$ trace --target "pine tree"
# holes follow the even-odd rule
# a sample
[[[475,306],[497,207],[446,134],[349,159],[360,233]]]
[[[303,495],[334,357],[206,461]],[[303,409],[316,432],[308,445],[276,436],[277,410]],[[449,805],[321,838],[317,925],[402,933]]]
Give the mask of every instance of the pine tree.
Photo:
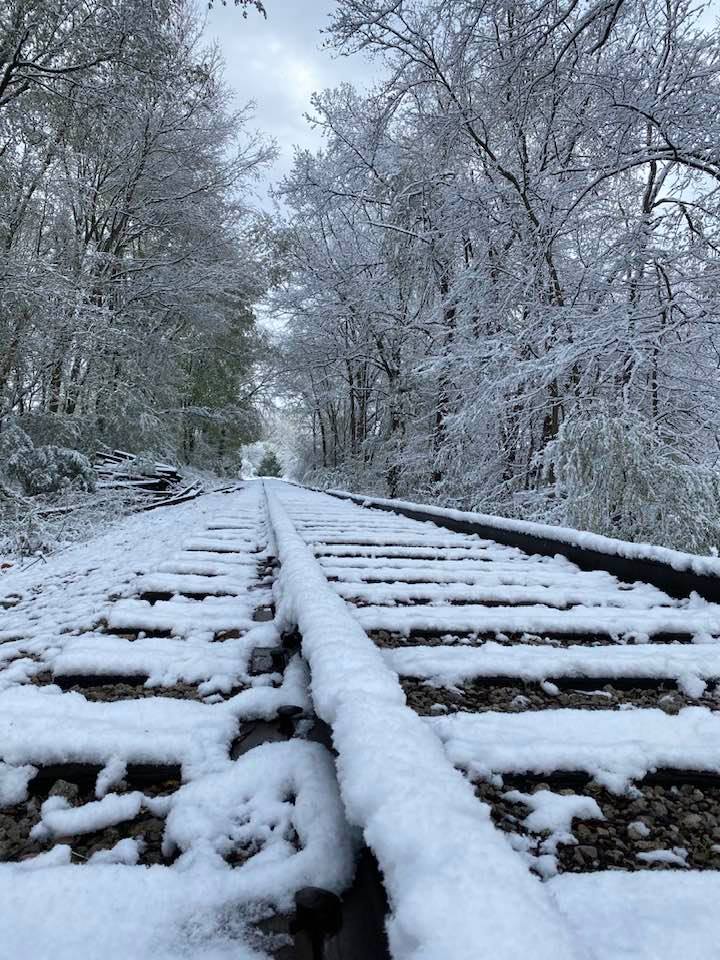
[[[257,470],[258,476],[265,477],[282,477],[283,469],[282,465],[276,455],[272,450],[268,450],[264,456]]]

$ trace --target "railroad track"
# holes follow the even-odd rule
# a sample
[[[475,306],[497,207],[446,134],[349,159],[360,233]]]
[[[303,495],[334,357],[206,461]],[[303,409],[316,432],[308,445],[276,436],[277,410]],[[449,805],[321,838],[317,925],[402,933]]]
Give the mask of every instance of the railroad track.
[[[10,932],[8,957],[77,956],[268,956],[282,960],[416,958],[657,958],[719,956],[709,902],[720,892],[720,607],[714,603],[720,563],[593,540],[585,547],[536,529],[386,502],[360,503],[273,481],[126,521],[121,538],[110,536],[86,556],[71,550],[51,572],[7,581],[0,632],[0,918]]]

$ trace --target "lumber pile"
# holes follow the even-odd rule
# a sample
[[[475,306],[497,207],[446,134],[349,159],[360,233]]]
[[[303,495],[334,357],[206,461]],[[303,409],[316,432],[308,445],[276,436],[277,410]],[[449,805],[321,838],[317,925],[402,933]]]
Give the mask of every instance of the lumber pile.
[[[193,499],[202,493],[202,485],[198,482],[186,484],[175,466],[164,463],[149,463],[126,451],[115,449],[103,449],[96,455],[94,467],[98,476],[98,488],[112,488],[125,490],[136,494],[140,500],[138,510],[150,510],[160,506],[170,506]]]

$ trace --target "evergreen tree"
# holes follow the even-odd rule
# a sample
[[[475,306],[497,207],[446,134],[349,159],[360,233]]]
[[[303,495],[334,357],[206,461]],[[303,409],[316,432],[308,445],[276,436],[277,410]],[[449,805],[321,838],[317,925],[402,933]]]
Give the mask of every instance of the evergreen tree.
[[[272,450],[268,450],[262,460],[257,470],[258,476],[265,477],[282,477],[283,469],[282,465],[276,455]]]

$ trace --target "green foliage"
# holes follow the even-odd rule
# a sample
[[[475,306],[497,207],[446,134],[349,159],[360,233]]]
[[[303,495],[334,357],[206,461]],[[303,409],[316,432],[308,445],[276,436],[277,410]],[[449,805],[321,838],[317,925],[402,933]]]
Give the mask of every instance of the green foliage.
[[[17,426],[12,425],[0,434],[0,461],[4,475],[11,483],[17,483],[25,494],[32,496],[57,492],[68,489],[91,491],[95,490],[95,474],[89,460],[79,451],[51,444],[35,447],[27,434]]]
[[[283,473],[283,467],[275,453],[271,450],[268,450],[262,460],[257,469],[258,476],[265,477],[281,477]]]
[[[565,522],[572,526],[623,539],[657,542],[670,547],[698,552],[714,548],[720,541],[718,506],[720,502],[720,473],[688,462],[659,435],[652,422],[637,413],[626,410],[616,413],[606,405],[600,405],[590,413],[578,413],[563,424],[557,440],[548,446],[544,459],[546,474],[554,474],[557,495],[563,500]]]
[[[256,408],[248,394],[248,385],[252,379],[252,370],[262,344],[254,324],[254,317],[249,311],[238,306],[228,324],[199,337],[185,364],[186,385],[185,389],[183,455],[186,462],[201,461],[219,468],[233,458],[242,445],[258,438],[260,426]]]

